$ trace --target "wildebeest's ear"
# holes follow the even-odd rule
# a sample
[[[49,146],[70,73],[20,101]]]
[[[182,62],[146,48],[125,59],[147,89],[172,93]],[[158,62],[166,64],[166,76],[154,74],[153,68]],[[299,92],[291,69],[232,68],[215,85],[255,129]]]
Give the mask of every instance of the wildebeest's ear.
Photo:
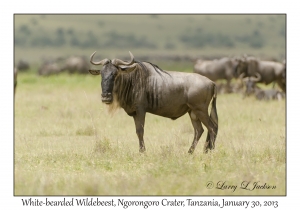
[[[99,75],[100,74],[100,70],[89,70],[89,72],[93,75]]]
[[[129,73],[135,70],[137,65],[136,63],[133,64],[129,66],[125,65],[120,65],[118,66],[121,71],[121,72],[125,73]]]
[[[128,67],[129,66],[124,65],[120,65],[118,66],[121,71],[125,71]]]

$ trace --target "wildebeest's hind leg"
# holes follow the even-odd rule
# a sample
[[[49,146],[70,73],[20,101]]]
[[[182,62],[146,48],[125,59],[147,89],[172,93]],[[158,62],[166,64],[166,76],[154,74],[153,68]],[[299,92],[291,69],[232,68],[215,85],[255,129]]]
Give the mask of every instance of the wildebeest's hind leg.
[[[144,134],[144,129],[145,117],[146,113],[142,111],[137,111],[135,115],[133,116],[135,124],[136,130],[137,135],[139,139],[139,148],[140,146],[139,150],[140,152],[144,152],[146,150],[145,148],[143,136]]]
[[[209,148],[211,150],[215,148],[215,143],[217,134],[216,133],[213,128],[214,128],[213,124],[211,123],[211,120],[209,121],[210,127],[208,130],[211,130],[207,132],[206,140],[204,146],[203,150],[205,154],[206,153],[207,153]]]
[[[202,126],[201,122],[197,117],[191,110],[189,113],[189,115],[191,119],[192,124],[194,128],[194,139],[190,148],[188,152],[188,153],[192,154],[193,153],[198,142],[201,136],[204,131],[203,127]]]
[[[206,140],[204,148],[204,153],[207,153],[209,148],[211,150],[215,148],[216,133],[217,132],[215,127],[210,118],[209,120],[209,124],[208,131]]]
[[[196,113],[197,118],[205,125],[208,131],[206,141],[204,147],[204,153],[207,153],[209,148],[210,150],[214,149],[214,144],[216,137],[217,128],[216,127],[212,121],[208,114],[208,112],[200,111],[194,111],[192,112]]]

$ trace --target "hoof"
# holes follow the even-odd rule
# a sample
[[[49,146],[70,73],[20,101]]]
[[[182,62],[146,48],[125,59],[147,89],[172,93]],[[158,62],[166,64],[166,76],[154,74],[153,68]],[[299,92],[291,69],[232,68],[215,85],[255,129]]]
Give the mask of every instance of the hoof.
[[[193,154],[194,150],[193,149],[189,149],[188,153],[191,154]]]

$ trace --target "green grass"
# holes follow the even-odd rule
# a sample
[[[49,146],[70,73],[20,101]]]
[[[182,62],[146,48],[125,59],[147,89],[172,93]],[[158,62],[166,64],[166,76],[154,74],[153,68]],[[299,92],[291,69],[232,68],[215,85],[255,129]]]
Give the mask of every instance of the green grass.
[[[174,121],[147,113],[144,138],[147,150],[145,154],[140,154],[133,119],[122,110],[117,111],[113,116],[108,114],[106,106],[100,102],[100,78],[89,75],[70,75],[64,74],[47,77],[39,77],[32,73],[26,74],[21,72],[18,76],[18,85],[15,98],[14,187],[14,195],[285,195],[286,189],[286,142],[285,101],[257,101],[253,98],[242,99],[240,94],[218,95],[217,104],[219,119],[219,131],[216,142],[216,149],[212,152],[204,155],[202,151],[207,131],[204,132],[193,155],[187,153],[193,138],[193,130],[189,117],[186,115]],[[263,184],[275,185],[277,189],[245,190],[238,188],[243,181],[256,182]],[[236,191],[215,189],[219,181],[225,181],[229,185],[238,185]],[[212,189],[207,189],[206,185],[210,180],[216,186]]]

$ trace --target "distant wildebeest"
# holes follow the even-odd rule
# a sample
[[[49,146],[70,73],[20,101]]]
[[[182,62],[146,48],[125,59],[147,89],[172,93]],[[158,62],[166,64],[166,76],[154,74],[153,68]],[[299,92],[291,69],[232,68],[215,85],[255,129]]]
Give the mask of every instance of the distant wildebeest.
[[[30,67],[28,62],[23,60],[19,60],[19,61],[16,66],[16,68],[20,71],[24,71],[29,70]]]
[[[87,61],[84,57],[78,56],[72,56],[68,58],[67,58],[64,64],[61,69],[61,71],[66,71],[70,73],[76,73],[83,74],[87,74],[90,67],[88,60]]]
[[[101,75],[102,79],[101,83],[102,91],[102,102],[112,106],[115,102],[119,107],[123,108],[128,115],[133,117],[135,123],[136,131],[139,141],[139,151],[144,153],[145,149],[143,136],[144,134],[144,127],[146,112],[175,120],[188,112],[194,129],[194,140],[188,152],[193,153],[198,142],[204,130],[201,123],[203,123],[208,131],[207,138],[204,147],[204,152],[214,149],[218,128],[218,118],[216,106],[217,90],[215,83],[205,77],[198,74],[192,73],[175,72],[162,70],[156,65],[149,62],[142,62],[134,60],[134,56],[129,52],[132,59],[128,62],[118,59],[104,59],[98,62],[93,61],[94,52],[91,56],[90,61],[93,65],[103,65],[103,70],[90,70],[89,72],[94,75]],[[211,111],[209,116],[208,109],[210,101],[212,105]]]
[[[257,100],[282,100],[284,97],[285,99],[285,93],[277,90],[275,89],[270,89],[264,90],[260,88],[255,84],[261,79],[259,74],[257,72],[257,77],[247,77],[243,79],[244,83],[245,83],[246,89],[244,95],[244,97],[248,96],[253,95],[255,96]]]
[[[239,83],[230,84],[229,88],[228,85],[223,83],[216,83],[217,87],[218,93],[222,94],[229,93],[241,93],[243,90],[243,85]]]
[[[245,71],[243,72],[245,73],[247,77],[252,77],[256,75],[258,73],[260,76],[260,80],[256,82],[258,82],[263,83],[267,85],[273,82],[276,82],[281,89],[285,92],[286,92],[286,77],[285,79],[286,71],[286,65],[283,63],[271,61],[263,61],[251,56],[247,56],[246,59],[247,66]]]
[[[254,77],[242,77],[246,74],[244,73],[241,74],[241,75],[245,88],[245,90],[243,94],[244,94],[243,97],[245,97],[255,94],[255,91],[259,89],[258,88],[256,84],[261,78],[260,74],[256,73],[256,76]]]
[[[235,83],[230,83],[230,84],[229,88],[228,85],[223,83],[218,83],[216,84],[217,86],[218,93],[242,93],[243,91],[244,84],[243,79],[244,74],[241,74],[237,79]]]
[[[47,76],[60,73],[61,72],[61,68],[59,67],[58,63],[57,63],[54,61],[46,61],[39,67],[38,71],[38,74],[42,76]]]
[[[222,79],[226,80],[226,88],[227,88],[226,92],[230,93],[230,83],[233,78],[238,78],[239,74],[239,68],[245,68],[241,65],[245,65],[243,60],[242,59],[237,57],[233,58],[224,57],[220,59],[210,60],[204,60],[198,59],[195,64],[194,67],[194,73],[197,73],[206,77],[215,82]]]
[[[257,92],[255,95],[256,99],[259,100],[279,100],[279,101],[284,99],[285,97],[285,93],[281,91],[274,89],[270,89],[266,90],[262,90],[258,91]]]
[[[14,71],[14,96],[15,94],[15,93],[17,85],[17,74],[18,70],[15,66]]]

